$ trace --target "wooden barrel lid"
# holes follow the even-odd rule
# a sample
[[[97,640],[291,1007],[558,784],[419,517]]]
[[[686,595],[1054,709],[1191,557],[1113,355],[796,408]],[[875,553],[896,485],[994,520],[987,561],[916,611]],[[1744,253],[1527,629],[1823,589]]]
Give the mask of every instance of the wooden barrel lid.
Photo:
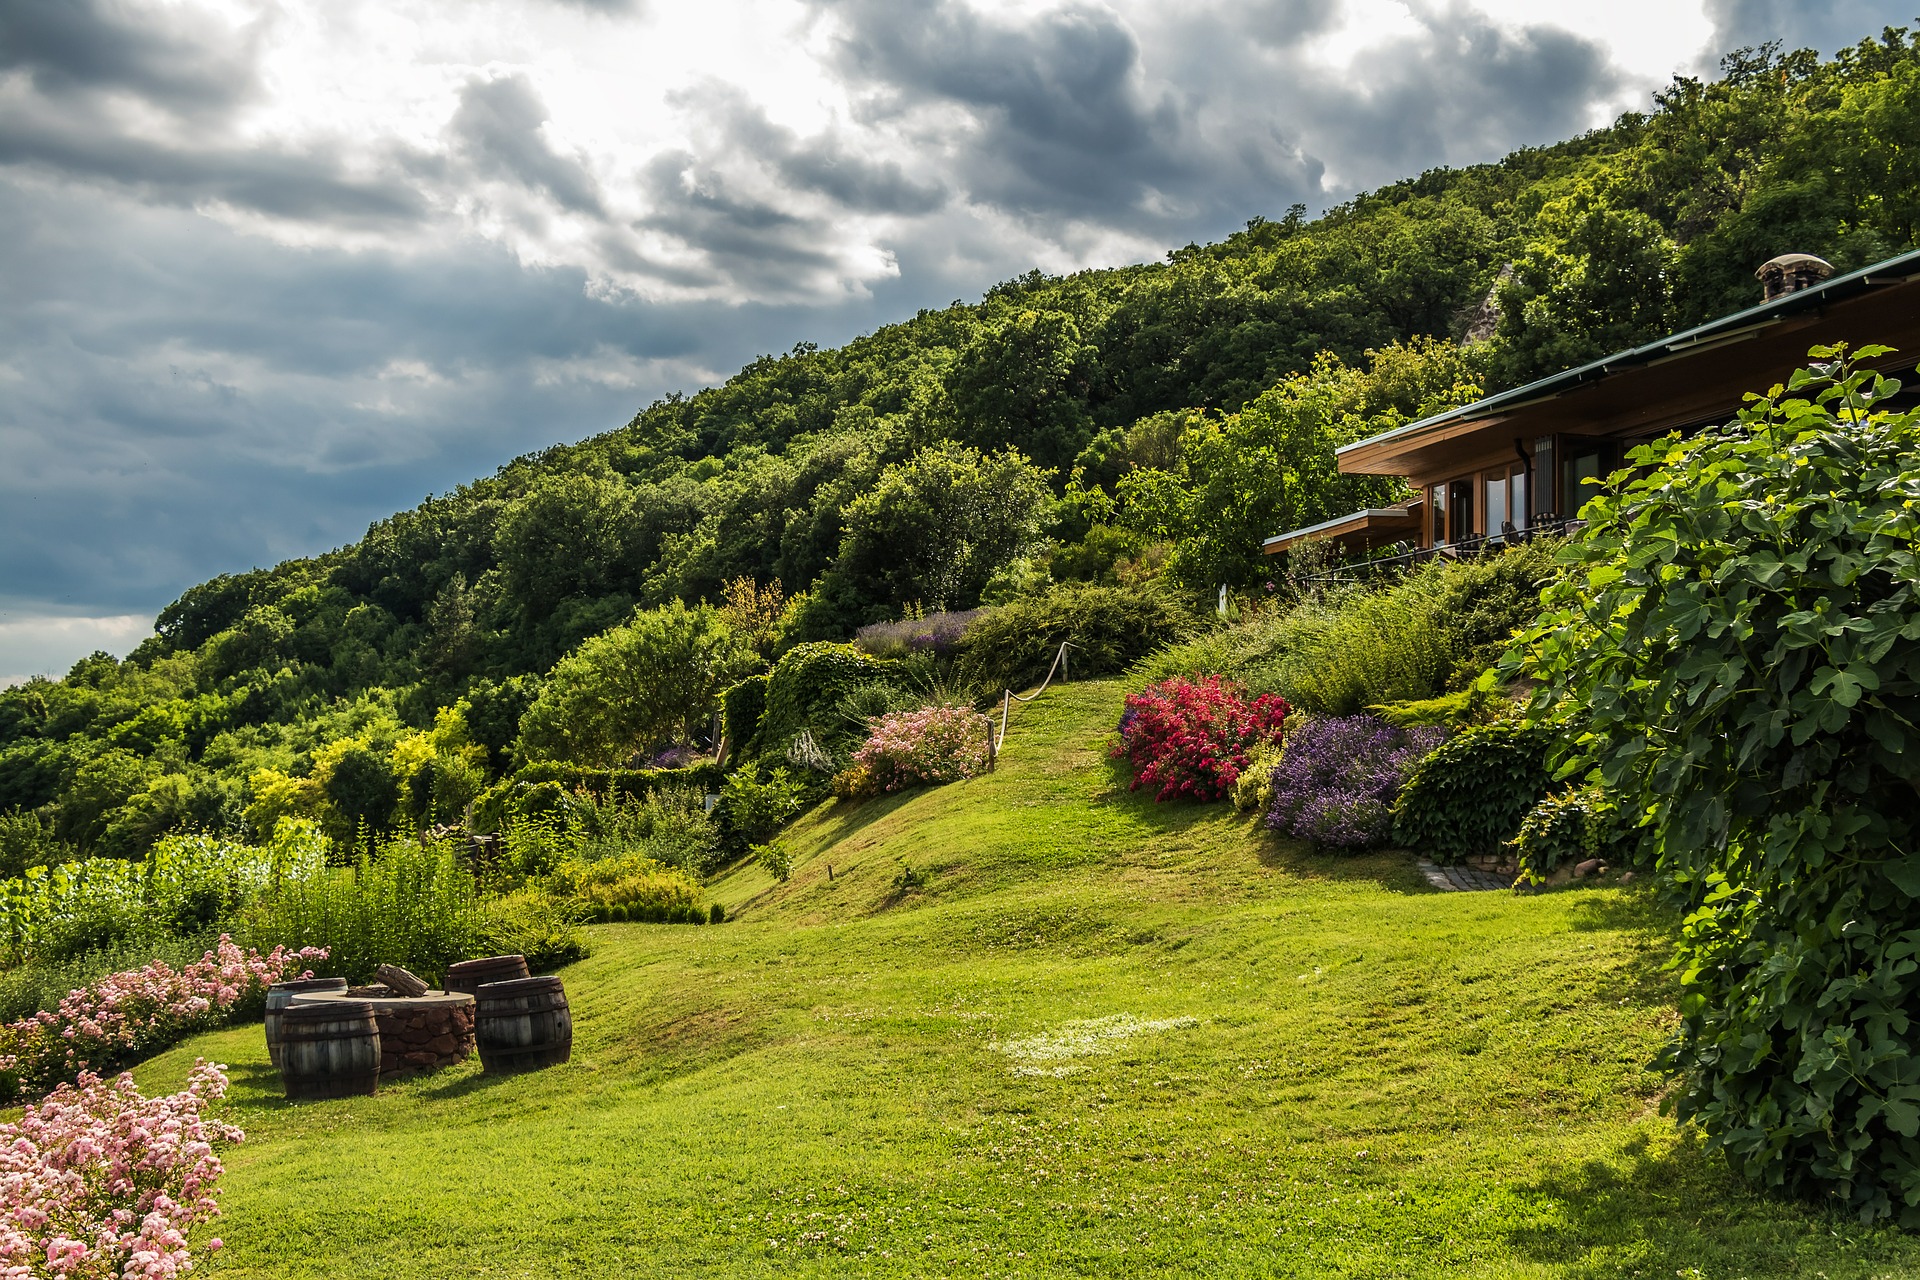
[[[564,993],[563,981],[557,976],[535,976],[483,984],[478,989],[478,995],[481,1000],[506,999],[541,994]]]
[[[496,968],[518,968],[527,966],[524,955],[514,954],[475,958],[457,962],[449,966],[448,973],[465,973],[471,971],[484,971]]]
[[[293,1004],[281,1012],[282,1026],[295,1022],[322,1022],[359,1018],[371,1021],[375,1011],[371,1002],[346,1000],[327,1000]]]

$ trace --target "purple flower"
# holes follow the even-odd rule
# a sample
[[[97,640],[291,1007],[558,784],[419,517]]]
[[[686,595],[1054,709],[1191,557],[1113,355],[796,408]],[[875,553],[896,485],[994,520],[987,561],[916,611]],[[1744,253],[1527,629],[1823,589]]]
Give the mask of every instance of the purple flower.
[[[1444,730],[1430,725],[1398,729],[1371,715],[1312,720],[1287,736],[1282,759],[1272,772],[1273,800],[1267,819],[1268,827],[1326,849],[1361,850],[1385,843],[1392,830],[1392,805],[1412,768],[1444,740]]]

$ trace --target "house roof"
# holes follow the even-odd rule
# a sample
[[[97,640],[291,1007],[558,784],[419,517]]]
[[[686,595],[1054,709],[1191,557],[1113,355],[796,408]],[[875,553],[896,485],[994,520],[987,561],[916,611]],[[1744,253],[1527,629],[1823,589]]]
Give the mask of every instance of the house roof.
[[[1418,517],[1412,508],[1423,504],[1416,503],[1409,506],[1378,509],[1364,509],[1265,539],[1263,543],[1263,553],[1272,554],[1285,550],[1294,543],[1315,537],[1331,537],[1376,532],[1402,534],[1417,526]]]
[[[1912,251],[1680,332],[1347,445],[1335,451],[1341,459],[1362,451],[1378,453],[1385,444],[1412,448],[1420,437],[1563,395],[1575,389],[1625,371],[1694,353],[1751,335],[1764,328],[1845,299],[1920,278],[1920,250]]]

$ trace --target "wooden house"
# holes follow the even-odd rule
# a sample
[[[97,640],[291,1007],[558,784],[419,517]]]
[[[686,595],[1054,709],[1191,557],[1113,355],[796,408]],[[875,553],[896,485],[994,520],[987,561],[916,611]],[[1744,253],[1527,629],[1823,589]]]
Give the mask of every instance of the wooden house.
[[[1747,310],[1345,446],[1336,455],[1343,474],[1403,477],[1418,496],[1403,506],[1367,510],[1269,538],[1264,550],[1277,554],[1311,539],[1333,539],[1347,552],[1365,554],[1397,543],[1415,549],[1470,547],[1537,527],[1564,525],[1583,504],[1582,481],[1611,473],[1632,447],[1675,431],[1686,432],[1732,419],[1749,391],[1762,393],[1808,362],[1809,347],[1839,342],[1896,347],[1896,352],[1867,363],[1883,372],[1911,371],[1920,359],[1920,250],[1842,276],[1809,255],[1785,255],[1762,266],[1763,301]]]

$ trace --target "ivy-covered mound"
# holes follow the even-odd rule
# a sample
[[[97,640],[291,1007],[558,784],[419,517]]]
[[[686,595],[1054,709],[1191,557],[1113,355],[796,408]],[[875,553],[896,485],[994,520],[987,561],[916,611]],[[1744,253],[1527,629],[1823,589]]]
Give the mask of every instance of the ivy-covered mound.
[[[1816,364],[1742,412],[1736,424],[1637,450],[1630,461],[1648,472],[1589,503],[1587,534],[1562,552],[1574,569],[1511,664],[1543,677],[1535,715],[1581,707],[1591,720],[1570,742],[1569,771],[1591,768],[1628,814],[1639,814],[1646,851],[1691,909],[1680,937],[1681,1025],[1666,1062],[1680,1080],[1673,1102],[1746,1177],[1767,1186],[1832,1197],[1863,1217],[1920,1226],[1920,605],[1915,593],[1920,532],[1920,412],[1879,412],[1898,384],[1852,370],[1842,349],[1815,348]]]

